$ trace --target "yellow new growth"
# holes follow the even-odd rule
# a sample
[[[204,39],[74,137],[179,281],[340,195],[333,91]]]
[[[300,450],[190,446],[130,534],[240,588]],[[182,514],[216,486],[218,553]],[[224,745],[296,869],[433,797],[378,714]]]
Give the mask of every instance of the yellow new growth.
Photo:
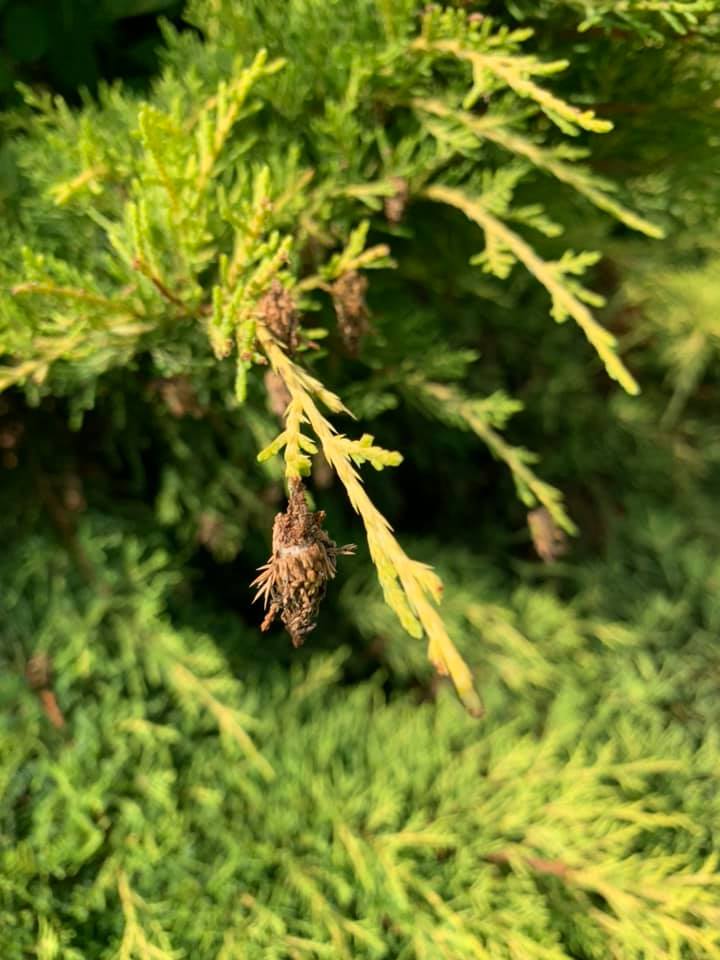
[[[146,902],[131,888],[125,870],[119,869],[117,879],[117,887],[124,923],[123,935],[117,955],[118,960],[176,960],[181,955],[171,947],[167,935],[157,922],[151,920],[150,924],[156,939],[162,942],[162,947],[151,941],[138,916],[139,909],[147,909]]]
[[[428,199],[455,207],[480,226],[490,241],[501,245],[511,252],[514,257],[525,266],[548,291],[552,300],[554,314],[558,320],[570,315],[576,321],[601,358],[610,377],[618,381],[627,392],[634,395],[640,391],[637,383],[615,352],[616,338],[595,320],[588,308],[563,281],[556,264],[543,260],[525,240],[487,210],[479,200],[467,196],[462,190],[437,184],[425,189],[424,194]]]
[[[285,61],[277,59],[268,63],[266,50],[259,50],[250,66],[244,69],[229,83],[221,83],[216,96],[206,106],[205,120],[207,121],[207,129],[199,135],[200,155],[199,167],[197,174],[196,192],[199,196],[210,183],[212,175],[223,148],[242,109],[245,105],[250,92],[261,77],[273,75],[284,66]]]
[[[580,110],[556,96],[530,79],[530,75],[546,75],[565,69],[567,61],[542,62],[532,57],[511,56],[494,53],[485,53],[464,47],[458,41],[452,40],[429,41],[425,38],[418,38],[412,45],[412,49],[425,53],[445,54],[467,62],[471,65],[473,73],[473,86],[466,100],[466,106],[470,106],[473,100],[487,85],[483,80],[483,75],[490,74],[510,88],[518,97],[531,100],[556,123],[568,132],[573,132],[579,128],[594,132],[606,132],[612,129],[612,123],[597,117],[593,110]]]
[[[472,674],[451,640],[435,606],[442,596],[442,583],[431,567],[409,558],[393,535],[391,526],[368,497],[353,461],[366,460],[378,467],[399,463],[400,456],[370,445],[367,438],[355,442],[338,433],[320,411],[315,401],[316,396],[331,412],[348,412],[341,400],[289,359],[264,326],[258,322],[257,338],[273,369],[283,380],[291,397],[285,431],[261,456],[279,451],[285,445],[286,475],[290,478],[300,475],[302,458],[299,454],[308,439],[299,437],[302,424],[308,423],[320,443],[327,460],[343,484],[352,505],[364,524],[370,552],[386,600],[410,635],[420,637],[424,632],[428,639],[428,657],[438,672],[451,678],[464,705],[473,716],[482,716],[482,703],[474,688]]]
[[[490,140],[508,151],[525,158],[536,167],[545,171],[583,195],[595,205],[631,228],[658,240],[664,237],[663,230],[617,201],[601,188],[586,171],[556,156],[549,150],[533,142],[515,131],[510,131],[503,126],[503,118],[492,115],[478,117],[466,111],[458,110],[438,99],[426,98],[416,98],[411,102],[415,108],[426,113],[458,122],[480,139]]]

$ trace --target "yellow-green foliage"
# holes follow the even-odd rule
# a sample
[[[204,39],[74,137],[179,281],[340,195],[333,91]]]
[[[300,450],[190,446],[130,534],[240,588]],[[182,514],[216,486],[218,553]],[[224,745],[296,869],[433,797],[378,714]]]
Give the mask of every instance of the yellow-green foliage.
[[[79,534],[96,577],[94,586],[81,585],[63,548],[36,540],[6,559],[22,592],[3,600],[2,615],[17,643],[29,635],[52,655],[67,728],[55,732],[21,676],[4,673],[0,947],[8,960],[30,955],[62,957],[443,957],[719,957],[717,701],[711,677],[693,680],[693,672],[718,662],[710,631],[720,615],[715,600],[705,612],[694,585],[664,584],[659,546],[634,546],[646,570],[626,600],[606,572],[590,570],[572,608],[561,602],[547,586],[523,588],[513,596],[485,598],[489,570],[473,569],[470,581],[449,573],[456,599],[447,616],[454,627],[477,630],[484,641],[472,658],[483,661],[488,714],[480,729],[446,689],[431,703],[404,694],[388,700],[379,682],[340,684],[348,650],[312,655],[288,670],[265,662],[246,627],[231,616],[208,620],[214,639],[188,608],[164,609],[177,576],[165,555],[127,536],[108,535],[91,519]],[[696,567],[716,578],[718,562],[676,530],[672,535],[680,572]],[[650,517],[651,531],[668,518]]]
[[[1,960],[210,960],[386,957],[390,960],[684,960],[720,957],[718,630],[720,443],[717,376],[719,19],[714,3],[600,0],[429,5],[411,0],[193,0],[186,32],[166,27],[161,74],[145,94],[110,86],[75,110],[41,90],[25,90],[26,106],[5,117],[0,167],[0,862]],[[248,583],[267,556],[274,515],[284,509],[287,481],[301,477],[335,542],[359,544],[356,558],[342,558],[306,647],[294,652],[280,630],[261,634]],[[527,510],[539,510],[557,548],[538,560]]]

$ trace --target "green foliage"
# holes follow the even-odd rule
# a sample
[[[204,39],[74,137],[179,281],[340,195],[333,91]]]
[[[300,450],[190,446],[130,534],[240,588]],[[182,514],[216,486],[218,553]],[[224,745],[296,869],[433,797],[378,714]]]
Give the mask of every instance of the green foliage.
[[[2,490],[0,581],[0,953],[3,958],[337,958],[720,958],[717,651],[720,436],[717,426],[718,181],[716,172],[719,17],[712,2],[587,2],[425,5],[409,0],[194,1],[183,33],[166,26],[161,73],[145,96],[111,85],[78,109],[38,89],[25,90],[26,106],[6,116],[0,171],[0,483]],[[358,542],[358,557],[341,561],[308,647],[291,653],[281,633],[260,634],[248,584],[267,555],[274,514],[285,506],[285,482],[302,476],[336,543]],[[540,510],[558,552],[547,567],[533,553],[527,510]],[[29,669],[44,654],[53,671],[40,680]]]
[[[92,587],[82,583],[62,546],[34,538],[3,561],[18,591],[2,600],[10,651],[35,642],[52,654],[68,729],[54,733],[21,675],[5,672],[3,682],[4,788],[0,944],[10,960],[54,942],[56,957],[152,956],[505,957],[596,957],[717,956],[718,709],[712,679],[697,673],[704,659],[718,665],[712,638],[720,617],[717,596],[704,591],[702,580],[719,576],[717,559],[657,514],[646,525],[646,574],[623,595],[620,566],[589,570],[570,608],[547,586],[523,586],[502,605],[491,571],[446,572],[457,584],[448,618],[479,632],[489,714],[481,731],[444,689],[435,702],[420,704],[407,694],[388,700],[378,681],[339,686],[347,651],[309,657],[286,672],[261,654],[251,633],[234,616],[210,617],[216,639],[196,623],[199,607],[171,598],[180,578],[166,554],[88,517],[78,535],[95,575]],[[677,563],[663,575],[668,534],[673,538]],[[352,615],[365,619],[356,593]],[[491,602],[477,592],[484,578]]]

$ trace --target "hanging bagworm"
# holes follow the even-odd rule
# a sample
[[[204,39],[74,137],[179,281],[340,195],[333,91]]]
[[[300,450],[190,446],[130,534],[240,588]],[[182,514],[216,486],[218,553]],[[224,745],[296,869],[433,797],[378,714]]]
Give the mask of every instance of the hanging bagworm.
[[[398,175],[390,179],[395,189],[394,194],[386,197],[384,201],[384,210],[386,218],[390,224],[397,225],[402,221],[408,200],[409,194],[408,181]]]
[[[311,512],[306,503],[304,485],[299,479],[290,482],[290,494],[286,511],[277,515],[273,524],[272,555],[269,561],[259,569],[259,575],[250,586],[258,588],[254,601],[262,599],[267,612],[260,629],[266,632],[278,615],[290,636],[294,646],[299,647],[315,626],[320,604],[325,595],[327,582],[336,575],[336,556],[354,554],[355,545],[336,546],[322,526],[325,518],[325,511]]]
[[[258,312],[260,317],[272,334],[290,354],[294,353],[300,342],[299,328],[300,318],[293,297],[276,277],[258,304]]]
[[[368,285],[367,278],[357,271],[353,270],[342,275],[332,286],[331,290],[338,323],[338,328],[348,353],[352,356],[357,356],[362,338],[369,332],[368,311],[365,297]]]
[[[551,563],[567,551],[567,539],[562,529],[558,527],[548,510],[543,506],[530,511],[527,515],[528,528],[537,554],[545,563]]]

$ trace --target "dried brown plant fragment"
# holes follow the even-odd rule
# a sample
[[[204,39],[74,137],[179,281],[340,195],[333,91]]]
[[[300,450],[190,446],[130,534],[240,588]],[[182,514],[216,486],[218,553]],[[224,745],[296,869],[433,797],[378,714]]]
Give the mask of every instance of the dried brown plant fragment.
[[[149,385],[150,393],[159,395],[171,415],[177,419],[189,416],[197,419],[203,416],[205,412],[199,401],[193,385],[187,377],[180,375],[171,377],[153,380]]]
[[[52,724],[57,729],[62,729],[65,724],[65,719],[51,686],[52,682],[52,670],[50,658],[45,653],[36,653],[28,660],[25,671],[25,677],[29,685],[39,698],[44,712]]]

